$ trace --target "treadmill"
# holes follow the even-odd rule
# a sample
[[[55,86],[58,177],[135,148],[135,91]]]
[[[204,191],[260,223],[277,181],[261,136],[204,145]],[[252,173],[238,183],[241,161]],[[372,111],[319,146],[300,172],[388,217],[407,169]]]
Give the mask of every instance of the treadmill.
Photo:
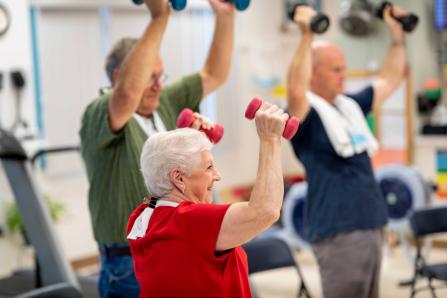
[[[0,280],[0,297],[14,297],[27,298],[36,297],[57,298],[64,297],[68,298],[93,297],[98,297],[96,286],[97,280],[96,276],[77,279],[68,261],[64,255],[55,233],[49,211],[41,195],[37,190],[33,180],[30,160],[18,140],[10,133],[0,128],[0,162],[11,188],[23,220],[25,232],[34,250],[36,261],[36,270],[27,270],[17,271],[11,276]]]

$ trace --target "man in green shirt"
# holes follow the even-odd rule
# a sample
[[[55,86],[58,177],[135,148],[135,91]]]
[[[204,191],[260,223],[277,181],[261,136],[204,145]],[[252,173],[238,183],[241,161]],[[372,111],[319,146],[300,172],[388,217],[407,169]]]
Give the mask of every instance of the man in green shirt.
[[[107,58],[106,67],[113,89],[95,99],[86,109],[83,115],[80,133],[81,141],[81,151],[86,167],[90,185],[89,194],[89,206],[94,235],[101,253],[101,268],[98,288],[102,297],[139,297],[139,287],[133,272],[133,265],[125,232],[126,225],[130,214],[143,200],[148,194],[139,169],[139,160],[143,142],[154,132],[174,129],[177,116],[186,107],[197,110],[201,100],[225,82],[228,76],[232,57],[234,22],[234,5],[220,0],[209,0],[216,17],[214,36],[205,65],[198,73],[190,75],[167,87],[163,87],[163,65],[159,55],[160,46],[170,14],[170,8],[167,0],[144,0],[151,14],[151,20],[142,36],[137,40],[126,38],[117,43]]]

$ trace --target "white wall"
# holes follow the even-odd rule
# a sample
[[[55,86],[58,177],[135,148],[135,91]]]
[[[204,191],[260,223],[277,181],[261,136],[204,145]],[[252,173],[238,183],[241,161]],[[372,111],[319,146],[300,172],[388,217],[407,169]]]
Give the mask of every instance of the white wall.
[[[290,38],[279,34],[280,27],[282,20],[281,1],[258,0],[252,2],[249,10],[237,14],[236,31],[236,41],[234,51],[234,60],[229,80],[218,93],[218,105],[219,119],[225,127],[225,136],[220,144],[216,148],[216,160],[223,177],[219,184],[221,188],[253,182],[256,176],[258,157],[258,141],[254,124],[243,117],[245,108],[251,99],[255,96],[271,101],[276,100],[254,83],[255,78],[259,76],[273,76],[278,75],[285,78],[287,64],[290,59],[293,49],[298,39]],[[292,154],[289,142],[283,141],[283,166],[285,174],[295,174],[303,172]],[[284,105],[280,100],[277,104]]]
[[[15,0],[13,1],[0,1],[9,11],[11,18],[11,24],[8,32],[4,35],[0,37],[0,72],[3,73],[3,88],[0,92],[0,126],[4,128],[9,129],[13,123],[15,114],[15,102],[16,98],[12,88],[9,76],[12,70],[19,70],[23,72],[26,80],[26,86],[22,93],[22,114],[30,126],[30,132],[36,132],[36,118],[34,104],[32,63],[31,40],[28,5],[26,0]],[[0,224],[4,229],[7,237],[0,237],[0,276],[8,272],[12,268],[22,263],[23,251],[20,250],[20,239],[16,237],[10,237],[11,235],[5,227],[6,215],[6,211],[13,198],[5,178],[4,173],[0,170]]]
[[[27,83],[25,88],[22,93],[23,111],[23,116],[31,126],[31,130],[36,128],[36,121],[34,105],[33,86],[32,59],[30,31],[29,14],[26,0],[16,0],[14,1],[0,1],[9,10],[11,18],[11,24],[8,32],[4,35],[0,37],[0,70],[3,74],[4,79],[3,84],[3,90],[0,91],[0,122],[2,127],[6,128],[10,128],[14,121],[16,97],[9,78],[11,70],[19,70],[23,72]]]

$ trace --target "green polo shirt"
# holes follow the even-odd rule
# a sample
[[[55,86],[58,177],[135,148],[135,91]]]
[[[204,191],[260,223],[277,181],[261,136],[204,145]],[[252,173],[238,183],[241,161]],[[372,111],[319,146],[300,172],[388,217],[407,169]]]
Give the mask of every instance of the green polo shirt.
[[[140,169],[140,158],[141,150],[147,136],[133,116],[119,133],[114,133],[110,130],[108,119],[108,106],[109,94],[102,95],[89,104],[83,115],[80,132],[82,157],[84,161],[90,185],[88,195],[91,220],[96,241],[105,244],[127,242],[125,231],[128,219],[131,213],[143,200],[148,194]],[[197,111],[203,94],[201,77],[197,73],[186,77],[174,84],[165,87],[160,96],[160,105],[157,111],[166,128],[170,130],[175,129],[177,116],[186,107]]]

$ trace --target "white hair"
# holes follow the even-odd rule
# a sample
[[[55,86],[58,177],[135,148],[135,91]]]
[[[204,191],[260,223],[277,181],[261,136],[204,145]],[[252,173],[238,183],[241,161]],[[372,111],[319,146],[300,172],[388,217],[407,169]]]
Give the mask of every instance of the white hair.
[[[165,132],[157,133],[149,137],[143,146],[140,160],[140,164],[145,184],[149,192],[152,196],[159,197],[166,195],[173,189],[173,185],[170,180],[170,174],[173,170],[177,169],[188,176],[198,165],[200,161],[200,152],[212,149],[212,144],[203,133],[191,128],[183,128]]]

